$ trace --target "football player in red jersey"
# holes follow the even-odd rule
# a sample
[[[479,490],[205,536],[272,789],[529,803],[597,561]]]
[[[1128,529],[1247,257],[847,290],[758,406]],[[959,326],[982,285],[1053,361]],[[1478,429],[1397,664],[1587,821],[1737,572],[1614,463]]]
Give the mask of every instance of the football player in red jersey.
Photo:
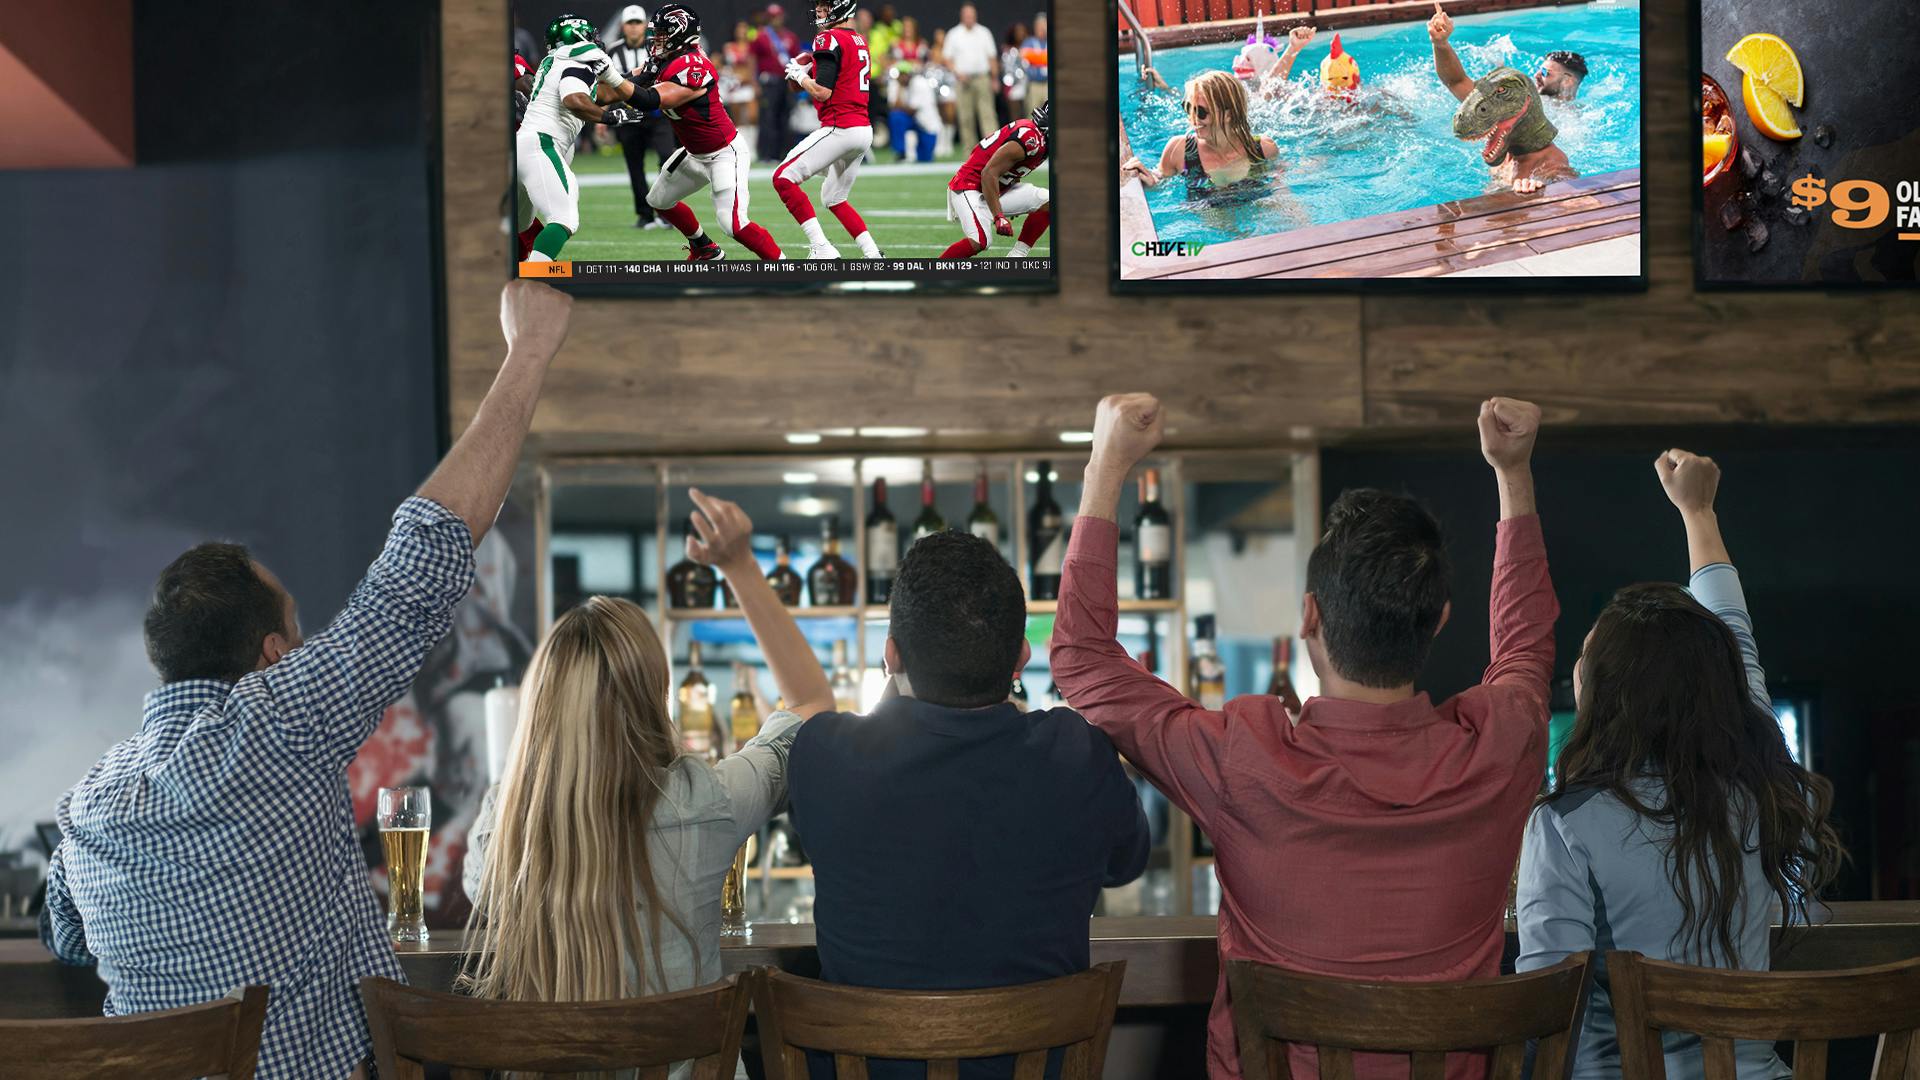
[[[862,218],[848,201],[861,161],[873,143],[869,104],[870,48],[864,37],[852,28],[858,0],[817,0],[813,9],[819,33],[813,41],[811,69],[803,57],[796,57],[787,64],[786,76],[816,103],[821,126],[794,147],[774,172],[772,186],[807,236],[810,259],[838,259],[839,253],[826,238],[812,204],[800,185],[811,177],[825,173],[821,191],[824,202],[869,260],[883,256]]]
[[[783,257],[771,234],[748,218],[748,168],[750,153],[719,98],[717,69],[699,47],[700,24],[696,13],[677,3],[666,3],[656,10],[650,39],[652,63],[658,72],[638,81],[654,83],[633,93],[630,104],[642,113],[658,106],[668,118],[680,147],[664,163],[659,180],[648,190],[647,203],[689,239],[689,262],[724,259],[724,251],[704,234],[693,211],[681,200],[704,187],[710,187],[719,229],[767,261]]]
[[[513,59],[515,110],[515,129],[517,133],[524,116],[533,87],[533,67],[520,53],[514,52]],[[531,217],[531,224],[518,233],[518,261],[525,261],[531,253],[534,242],[544,225],[537,215],[531,215],[524,190],[517,190],[516,194],[521,204],[519,217]]]
[[[1050,101],[1037,107],[1030,118],[1010,123],[977,144],[949,183],[948,218],[960,224],[964,236],[939,256],[944,259],[966,258],[988,249],[993,234],[1013,236],[1012,218],[1026,216],[1010,257],[1025,258],[1050,223],[1049,188],[1025,183],[1023,178],[1046,161],[1050,150]]]

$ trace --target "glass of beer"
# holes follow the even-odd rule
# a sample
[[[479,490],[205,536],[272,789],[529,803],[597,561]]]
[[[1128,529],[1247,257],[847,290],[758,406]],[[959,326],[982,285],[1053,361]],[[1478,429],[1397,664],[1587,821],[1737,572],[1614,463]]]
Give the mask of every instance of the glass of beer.
[[[755,845],[755,837],[749,837],[737,851],[722,885],[722,913],[721,934],[722,938],[742,938],[750,935],[745,910],[745,887],[747,866],[751,856],[751,850]]]
[[[377,822],[381,837],[389,879],[389,936],[393,942],[424,942],[429,939],[424,921],[423,891],[425,864],[431,820],[430,790],[424,786],[380,788],[378,795]]]

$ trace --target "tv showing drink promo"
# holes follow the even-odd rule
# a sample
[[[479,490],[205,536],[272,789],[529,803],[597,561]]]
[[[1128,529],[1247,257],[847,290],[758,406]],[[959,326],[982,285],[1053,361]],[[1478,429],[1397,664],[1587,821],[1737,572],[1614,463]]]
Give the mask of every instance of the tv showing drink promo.
[[[1114,0],[1115,286],[1122,290],[1280,288],[1501,277],[1524,283],[1643,284],[1644,260],[1641,238],[1642,48],[1639,0],[1428,0],[1356,0],[1339,6],[1291,0]]]
[[[1049,31],[1044,0],[827,0],[791,8],[764,0],[700,0],[587,7],[551,0],[514,4],[512,58],[515,273],[598,294],[938,288],[1054,289]]]
[[[1698,0],[1699,96],[1696,103],[1702,122],[1702,178],[1697,199],[1696,277],[1701,285],[1748,286],[1913,285],[1920,277],[1920,90],[1920,5],[1911,0],[1849,0],[1831,7],[1776,0]]]

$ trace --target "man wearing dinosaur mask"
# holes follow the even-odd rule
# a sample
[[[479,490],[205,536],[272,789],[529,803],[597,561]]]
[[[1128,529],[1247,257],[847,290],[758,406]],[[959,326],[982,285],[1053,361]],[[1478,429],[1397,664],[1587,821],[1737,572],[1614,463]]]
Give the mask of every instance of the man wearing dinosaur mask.
[[[1521,194],[1534,193],[1550,183],[1578,176],[1564,152],[1556,146],[1557,128],[1545,115],[1541,95],[1532,81],[1517,69],[1502,66],[1474,81],[1452,119],[1454,134],[1462,140],[1483,142],[1481,155],[1497,182]]]

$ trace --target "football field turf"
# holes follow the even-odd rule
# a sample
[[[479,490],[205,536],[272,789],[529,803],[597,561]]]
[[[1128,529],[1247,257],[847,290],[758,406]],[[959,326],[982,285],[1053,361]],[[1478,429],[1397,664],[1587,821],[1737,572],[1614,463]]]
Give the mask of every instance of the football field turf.
[[[959,165],[958,159],[898,170],[872,164],[863,166],[849,200],[862,216],[885,255],[897,258],[934,258],[961,237],[958,224],[946,220],[946,185]],[[581,153],[572,162],[581,188],[580,230],[559,253],[562,259],[618,261],[680,260],[686,258],[686,239],[673,229],[642,230],[634,227],[633,197],[622,156]],[[804,257],[808,247],[804,234],[771,187],[772,164],[756,163],[750,175],[749,218],[768,229],[789,259]],[[711,191],[703,188],[685,200],[709,236],[722,246],[728,260],[754,260],[757,256],[716,229]],[[820,176],[803,184],[829,240],[847,260],[860,258],[859,248],[822,203]],[[997,237],[982,258],[1004,257],[1016,239],[1021,219],[1015,219],[1016,237]],[[1035,256],[1050,255],[1051,229],[1034,247]],[[1050,173],[1043,166],[1028,181],[1047,185]],[[652,154],[648,157],[648,181],[659,175]],[[882,162],[892,157],[883,151]]]

